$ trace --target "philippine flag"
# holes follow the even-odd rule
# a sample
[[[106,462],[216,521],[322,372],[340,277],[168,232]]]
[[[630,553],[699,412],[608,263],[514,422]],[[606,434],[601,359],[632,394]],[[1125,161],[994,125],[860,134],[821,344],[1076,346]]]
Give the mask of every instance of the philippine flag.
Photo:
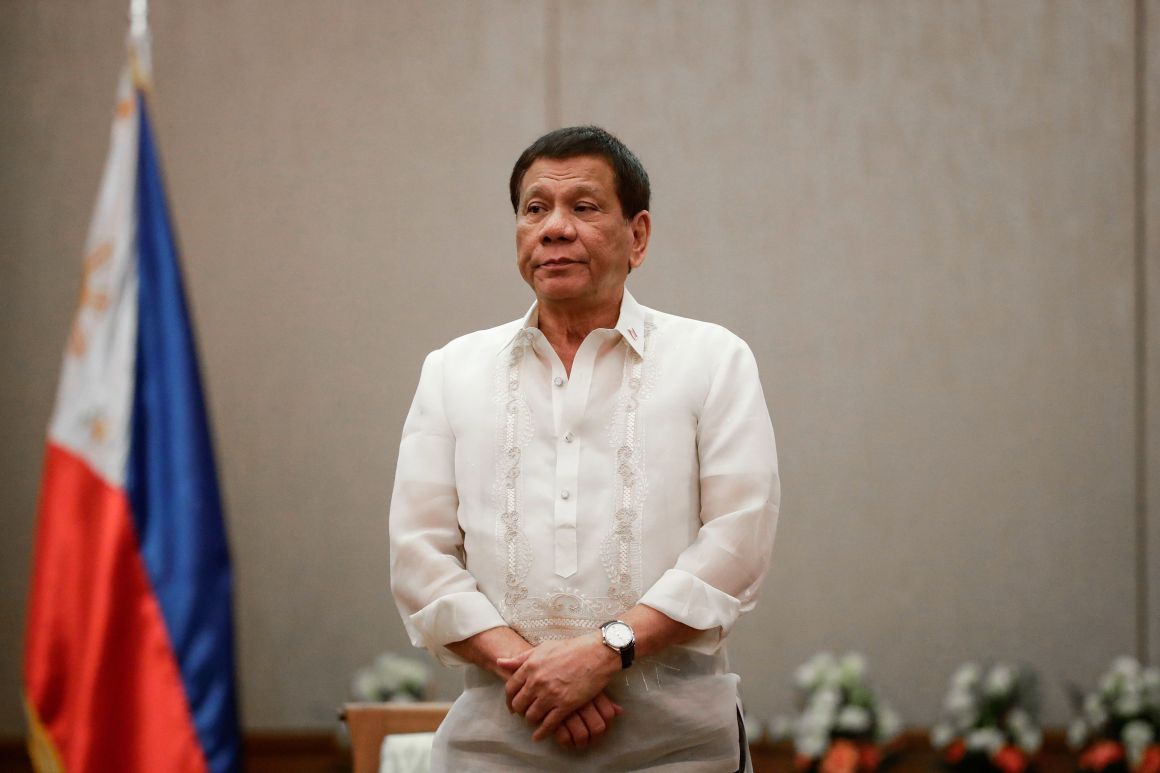
[[[67,348],[47,442],[26,633],[24,679],[30,753],[38,771],[142,773],[226,772],[239,769],[239,739],[234,680],[231,569],[199,372],[176,247],[147,110],[148,38],[143,31],[131,37],[129,61],[119,83],[109,154],[85,249],[83,287]]]

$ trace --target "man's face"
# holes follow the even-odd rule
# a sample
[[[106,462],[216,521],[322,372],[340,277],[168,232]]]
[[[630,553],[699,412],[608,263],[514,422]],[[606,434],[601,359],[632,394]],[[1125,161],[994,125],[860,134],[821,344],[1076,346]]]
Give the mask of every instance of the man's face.
[[[640,212],[630,221],[624,218],[617,194],[613,169],[602,157],[580,156],[565,159],[539,158],[529,167],[522,180],[516,230],[517,260],[520,273],[541,302],[566,304],[575,308],[597,308],[618,303],[629,268],[643,263],[650,229],[648,212]]]

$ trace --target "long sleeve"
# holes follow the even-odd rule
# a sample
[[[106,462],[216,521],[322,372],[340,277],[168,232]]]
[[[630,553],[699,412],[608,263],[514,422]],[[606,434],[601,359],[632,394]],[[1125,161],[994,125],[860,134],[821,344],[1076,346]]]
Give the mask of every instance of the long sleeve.
[[[455,438],[447,421],[444,407],[442,351],[430,353],[423,364],[419,385],[403,429],[389,519],[391,578],[392,592],[413,645],[427,649],[446,665],[461,665],[465,663],[443,646],[506,623],[494,606],[479,589],[476,579],[465,567],[462,534],[458,521],[459,497],[456,484],[454,460]]]
[[[769,566],[780,504],[780,484],[773,431],[752,352],[740,339],[734,339],[714,373],[697,426],[697,442],[702,524],[693,543],[681,552],[675,565],[664,573],[642,596],[641,602],[687,625],[707,632],[686,646],[706,652],[713,652],[741,614],[753,608],[758,590]]]

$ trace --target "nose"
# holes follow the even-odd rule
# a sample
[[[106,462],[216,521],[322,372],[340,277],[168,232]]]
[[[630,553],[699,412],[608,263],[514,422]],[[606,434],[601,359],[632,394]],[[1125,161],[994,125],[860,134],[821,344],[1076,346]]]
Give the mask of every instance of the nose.
[[[546,244],[555,241],[572,241],[576,235],[574,223],[566,210],[556,207],[549,214],[543,222],[541,230],[541,241]]]

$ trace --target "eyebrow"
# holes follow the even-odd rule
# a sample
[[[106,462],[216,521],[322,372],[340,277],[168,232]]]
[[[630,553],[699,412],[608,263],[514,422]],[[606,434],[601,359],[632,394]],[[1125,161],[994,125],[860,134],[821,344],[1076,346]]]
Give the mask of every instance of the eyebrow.
[[[574,187],[566,190],[565,193],[571,195],[579,197],[586,196],[597,198],[601,196],[601,191],[596,187],[586,184],[579,184]],[[535,196],[545,195],[544,187],[537,183],[530,186],[525,190],[520,199],[521,203]]]
[[[588,196],[598,198],[601,193],[599,189],[589,185],[582,184],[574,188],[573,192],[581,196]]]

